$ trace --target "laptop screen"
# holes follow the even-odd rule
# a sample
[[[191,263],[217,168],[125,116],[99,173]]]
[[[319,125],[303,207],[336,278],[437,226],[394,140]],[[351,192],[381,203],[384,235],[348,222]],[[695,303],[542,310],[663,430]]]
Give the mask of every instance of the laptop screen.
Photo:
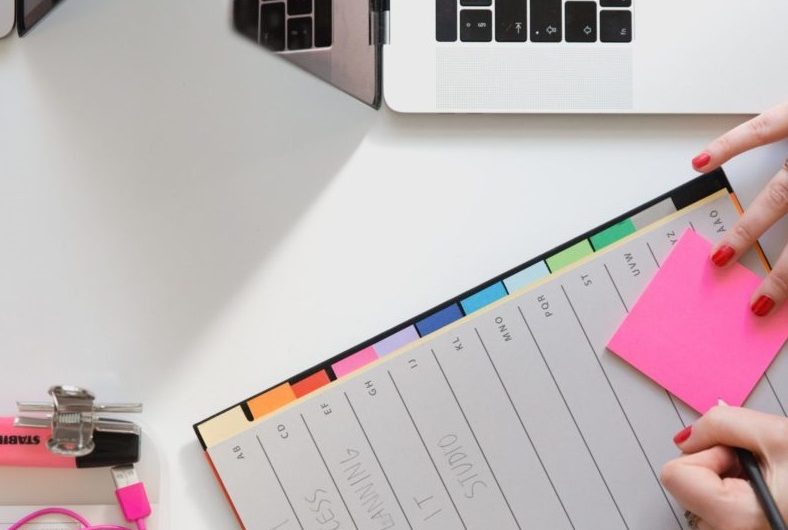
[[[17,23],[19,35],[23,36],[52,10],[62,0],[17,0]]]

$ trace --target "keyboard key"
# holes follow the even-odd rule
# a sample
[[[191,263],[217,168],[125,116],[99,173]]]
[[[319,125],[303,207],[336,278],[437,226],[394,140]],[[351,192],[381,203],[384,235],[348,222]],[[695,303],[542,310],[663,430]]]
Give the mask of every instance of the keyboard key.
[[[332,0],[315,0],[314,10],[315,24],[315,47],[327,47],[332,45]]]
[[[495,37],[498,42],[524,42],[527,38],[527,23],[526,0],[496,0],[495,11]]]
[[[535,42],[560,42],[562,38],[562,0],[531,0],[530,4],[531,26],[531,40]]]
[[[311,17],[297,17],[293,18],[289,18],[287,22],[288,46],[288,50],[299,50],[311,48],[312,44],[312,21]]]
[[[460,2],[462,6],[477,7],[486,7],[492,5],[492,0],[461,0]]]
[[[457,0],[436,0],[436,40],[440,42],[453,42],[457,40]]]
[[[601,7],[631,7],[631,0],[601,0],[600,3]]]
[[[274,51],[283,51],[285,48],[285,4],[282,2],[264,3],[260,10],[260,43],[264,46]]]
[[[258,0],[235,0],[233,3],[233,23],[236,31],[253,40],[258,42],[258,29],[260,13],[259,11],[260,7]]]
[[[570,1],[565,3],[566,42],[594,42],[597,40],[596,7],[596,2],[580,1]]]
[[[287,9],[288,15],[300,15],[307,14],[311,13],[312,9],[312,0],[287,0]]]
[[[603,42],[631,42],[632,38],[632,15],[631,11],[625,10],[602,10],[600,14],[600,40]]]
[[[492,39],[492,12],[489,10],[462,10],[460,13],[460,37],[463,42],[490,42]]]

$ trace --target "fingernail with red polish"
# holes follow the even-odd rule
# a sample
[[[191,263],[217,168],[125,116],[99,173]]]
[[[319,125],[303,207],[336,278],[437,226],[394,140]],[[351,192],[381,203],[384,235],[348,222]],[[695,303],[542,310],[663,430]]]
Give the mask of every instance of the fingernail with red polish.
[[[704,152],[692,159],[692,164],[695,169],[701,169],[707,165],[710,162],[711,158],[710,154]]]
[[[766,316],[772,309],[775,305],[775,301],[771,298],[765,295],[761,295],[752,305],[751,308],[752,312],[757,316]]]
[[[690,437],[692,429],[692,425],[686,427],[677,433],[673,438],[674,444],[680,444],[686,441]]]
[[[712,262],[719,267],[726,265],[735,254],[735,250],[731,247],[727,245],[723,245],[716,251],[715,251],[711,257]]]

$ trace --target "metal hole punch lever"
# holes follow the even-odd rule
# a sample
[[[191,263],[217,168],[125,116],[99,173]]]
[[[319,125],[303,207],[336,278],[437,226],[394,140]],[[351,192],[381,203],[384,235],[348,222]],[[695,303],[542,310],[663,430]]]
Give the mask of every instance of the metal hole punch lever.
[[[41,402],[17,402],[19,414],[35,414],[30,416],[20,415],[14,421],[15,427],[51,429],[51,437],[47,443],[48,450],[57,455],[72,457],[82,457],[90,454],[96,449],[95,436],[97,432],[131,435],[139,437],[141,433],[139,426],[132,422],[113,418],[101,417],[102,413],[117,413],[121,414],[142,412],[142,404],[134,403],[100,404],[95,402],[95,397],[90,391],[74,386],[52,386],[48,391],[53,403]]]

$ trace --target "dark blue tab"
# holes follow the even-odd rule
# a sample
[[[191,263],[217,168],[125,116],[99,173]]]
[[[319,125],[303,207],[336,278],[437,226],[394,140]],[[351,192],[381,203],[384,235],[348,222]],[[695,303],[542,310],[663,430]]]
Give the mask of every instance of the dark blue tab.
[[[457,304],[453,304],[432,314],[417,322],[415,325],[420,336],[422,337],[431,333],[463,317],[463,312]]]

